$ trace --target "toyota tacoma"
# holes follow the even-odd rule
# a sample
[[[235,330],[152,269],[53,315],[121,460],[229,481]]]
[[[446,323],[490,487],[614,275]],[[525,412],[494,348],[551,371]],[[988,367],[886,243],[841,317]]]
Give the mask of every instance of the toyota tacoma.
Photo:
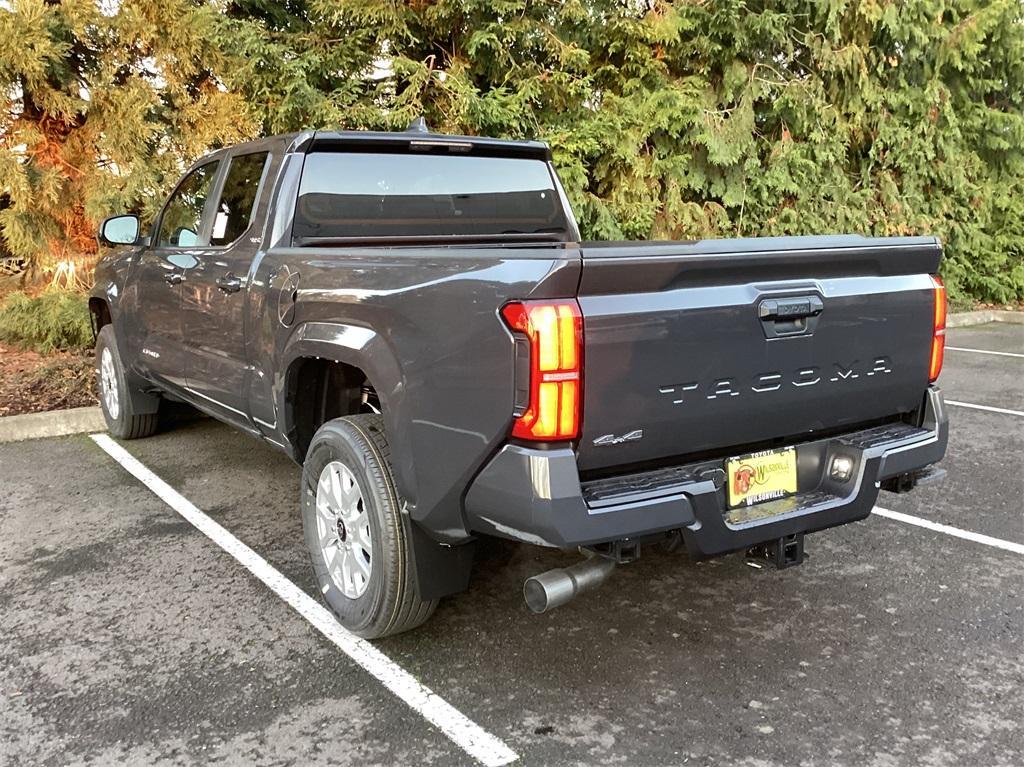
[[[182,401],[283,451],[303,467],[299,501],[309,553],[322,596],[346,628],[364,637],[381,637],[414,628],[428,619],[440,598],[467,588],[475,543],[483,535],[583,553],[578,564],[532,576],[524,585],[525,602],[538,613],[563,603],[653,545],[682,546],[696,559],[740,551],[787,567],[802,561],[804,535],[868,517],[881,490],[904,491],[938,478],[947,440],[947,415],[936,381],[942,365],[946,303],[939,272],[941,245],[932,237],[872,238],[850,235],[665,242],[583,242],[545,143],[434,134],[419,121],[402,133],[315,131],[268,138],[214,152],[188,170],[146,232],[133,214],[107,218],[98,237],[110,249],[98,264],[89,305],[96,335],[96,367],[104,415],[111,434],[125,440],[154,434],[163,402]]]

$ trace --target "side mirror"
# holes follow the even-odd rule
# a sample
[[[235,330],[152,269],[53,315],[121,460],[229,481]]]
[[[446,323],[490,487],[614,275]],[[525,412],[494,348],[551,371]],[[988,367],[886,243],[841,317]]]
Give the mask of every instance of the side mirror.
[[[130,245],[138,241],[140,230],[140,221],[137,215],[117,215],[105,219],[99,229],[98,238],[101,243],[109,246]]]
[[[185,227],[181,227],[175,231],[172,237],[172,244],[182,247],[193,247],[199,244],[199,236],[195,231]]]

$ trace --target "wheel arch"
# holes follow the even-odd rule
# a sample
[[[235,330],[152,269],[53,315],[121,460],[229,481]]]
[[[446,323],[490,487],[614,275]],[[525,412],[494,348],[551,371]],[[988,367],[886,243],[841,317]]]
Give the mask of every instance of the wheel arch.
[[[277,395],[281,434],[287,439],[294,459],[301,462],[316,430],[325,420],[361,412],[361,396],[366,387],[377,397],[394,457],[395,478],[401,492],[411,503],[416,496],[407,439],[402,427],[404,381],[400,366],[390,347],[380,335],[369,328],[339,323],[309,322],[298,327],[284,348]]]
[[[360,413],[365,400],[364,393],[373,389],[372,380],[363,369],[349,363],[320,356],[300,356],[292,360],[285,372],[283,417],[285,433],[298,457],[305,456],[316,431],[322,424],[335,418]]]
[[[110,306],[106,299],[98,296],[91,296],[88,300],[88,306],[94,342],[103,327],[112,323],[112,318]]]

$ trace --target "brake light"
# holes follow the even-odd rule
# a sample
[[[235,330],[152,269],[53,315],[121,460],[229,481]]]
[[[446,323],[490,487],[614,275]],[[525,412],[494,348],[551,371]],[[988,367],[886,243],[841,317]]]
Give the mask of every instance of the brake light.
[[[945,286],[939,276],[932,276],[934,292],[933,332],[929,372],[929,381],[934,382],[940,375],[943,363],[946,328],[946,318],[947,306]]]
[[[579,433],[582,367],[582,315],[575,300],[517,302],[508,304],[500,312],[512,331],[526,336],[529,349],[529,374],[528,399],[513,423],[512,435],[521,439],[539,441],[567,440],[576,438]]]

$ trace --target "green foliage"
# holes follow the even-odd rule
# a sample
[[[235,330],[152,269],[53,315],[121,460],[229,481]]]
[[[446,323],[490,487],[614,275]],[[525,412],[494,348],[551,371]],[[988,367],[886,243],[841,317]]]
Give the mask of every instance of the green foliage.
[[[12,254],[25,258],[34,272],[96,253],[95,225],[109,210],[129,207],[150,210],[185,165],[217,144],[246,139],[256,129],[240,96],[223,89],[214,72],[224,55],[210,38],[222,15],[213,5],[187,0],[124,0],[114,6],[94,0],[13,0],[0,11],[0,82],[8,104],[0,113],[0,187],[10,202],[0,210],[0,229]]]
[[[876,235],[932,234],[946,244],[945,274],[953,296],[1008,302],[1024,298],[1024,23],[1019,0],[915,0],[904,3],[788,0],[624,3],[614,0],[540,4],[523,1],[443,0],[419,10],[396,10],[387,34],[398,77],[391,105],[421,112],[444,130],[518,137],[537,135],[550,142],[585,235],[596,238],[698,238],[848,232]]]
[[[59,350],[87,350],[93,346],[93,338],[87,304],[84,296],[76,292],[54,289],[49,289],[37,296],[31,297],[22,292],[14,292],[7,295],[0,304],[0,340],[43,353]]]
[[[9,151],[0,157],[0,185],[13,202],[0,219],[13,252],[42,262],[87,239],[99,215],[124,206],[152,211],[184,164],[208,148],[246,136],[319,127],[400,129],[421,113],[436,131],[547,140],[587,238],[699,238],[849,232],[870,235],[937,234],[946,244],[945,276],[953,299],[1024,300],[1024,13],[1019,0],[563,0],[218,0],[122,1],[115,15],[104,15],[93,0],[14,0],[0,15],[0,77],[13,102],[0,132]]]

